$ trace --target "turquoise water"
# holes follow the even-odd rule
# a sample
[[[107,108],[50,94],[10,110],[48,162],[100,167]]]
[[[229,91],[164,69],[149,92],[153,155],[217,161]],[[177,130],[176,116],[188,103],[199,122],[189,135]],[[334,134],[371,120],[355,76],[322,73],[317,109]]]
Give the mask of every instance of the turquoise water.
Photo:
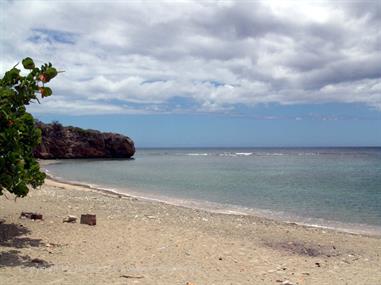
[[[116,189],[121,192],[129,192],[146,197],[155,197],[164,200],[180,201],[223,209],[246,212],[252,212],[282,217],[288,220],[305,221],[309,223],[322,225],[335,222],[367,225],[381,227],[381,148],[284,148],[266,149],[262,148],[246,149],[199,149],[148,149],[138,150],[134,160],[63,160],[59,163],[47,166],[49,172],[53,175],[67,180],[83,182],[103,187]]]

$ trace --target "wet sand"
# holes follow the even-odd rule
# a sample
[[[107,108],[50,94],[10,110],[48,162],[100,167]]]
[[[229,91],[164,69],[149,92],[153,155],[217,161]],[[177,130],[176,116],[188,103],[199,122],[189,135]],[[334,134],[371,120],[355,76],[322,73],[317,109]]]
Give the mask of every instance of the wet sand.
[[[354,284],[381,285],[381,237],[346,233],[330,230],[283,223],[259,217],[219,214],[101,192],[82,187],[47,180],[41,189],[31,191],[28,197],[14,201],[11,196],[0,198],[0,284],[188,284],[273,284],[297,284]],[[68,215],[79,216],[86,213],[97,214],[97,226],[61,222]],[[43,221],[18,218],[22,210],[43,213]]]

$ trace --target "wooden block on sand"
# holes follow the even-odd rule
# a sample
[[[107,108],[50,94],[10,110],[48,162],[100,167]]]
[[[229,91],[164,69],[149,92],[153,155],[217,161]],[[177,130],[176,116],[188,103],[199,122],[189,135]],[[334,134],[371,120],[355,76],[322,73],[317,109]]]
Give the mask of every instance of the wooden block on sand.
[[[82,214],[80,219],[80,223],[83,224],[92,225],[96,225],[96,215],[94,214]]]

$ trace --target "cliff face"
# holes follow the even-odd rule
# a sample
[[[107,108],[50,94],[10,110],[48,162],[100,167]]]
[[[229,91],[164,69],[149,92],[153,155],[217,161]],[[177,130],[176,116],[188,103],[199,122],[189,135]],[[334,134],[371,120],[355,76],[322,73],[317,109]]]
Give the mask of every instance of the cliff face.
[[[85,130],[74,127],[64,127],[58,123],[46,124],[39,122],[36,125],[42,130],[42,143],[34,151],[35,157],[45,159],[72,158],[129,158],[133,156],[135,152],[134,142],[129,137],[113,133],[104,133],[93,130]]]

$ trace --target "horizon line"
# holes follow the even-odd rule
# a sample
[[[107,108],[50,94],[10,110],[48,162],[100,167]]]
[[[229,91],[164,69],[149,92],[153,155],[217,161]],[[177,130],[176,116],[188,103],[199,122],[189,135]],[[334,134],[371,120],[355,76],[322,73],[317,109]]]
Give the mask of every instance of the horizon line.
[[[349,148],[381,148],[381,145],[366,145],[352,146],[335,145],[331,146],[151,146],[137,147],[135,146],[136,149],[167,149],[171,148],[184,149],[193,149],[197,148],[210,149],[221,149],[238,148],[236,149],[243,148],[259,148],[257,149],[264,148],[296,148]]]

